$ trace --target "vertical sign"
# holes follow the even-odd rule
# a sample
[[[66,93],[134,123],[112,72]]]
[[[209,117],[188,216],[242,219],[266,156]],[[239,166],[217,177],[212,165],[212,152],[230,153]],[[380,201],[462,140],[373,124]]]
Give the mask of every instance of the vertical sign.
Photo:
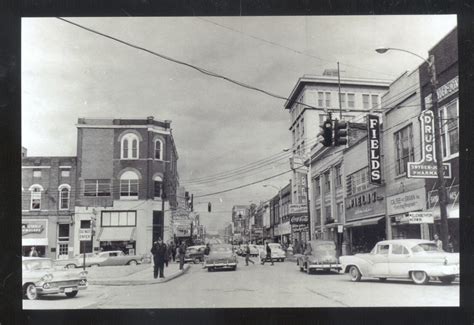
[[[375,184],[381,185],[381,170],[380,147],[380,132],[379,117],[376,115],[370,115],[370,113],[367,117],[367,121],[368,137],[367,141],[368,145],[369,167],[369,177],[370,183]]]

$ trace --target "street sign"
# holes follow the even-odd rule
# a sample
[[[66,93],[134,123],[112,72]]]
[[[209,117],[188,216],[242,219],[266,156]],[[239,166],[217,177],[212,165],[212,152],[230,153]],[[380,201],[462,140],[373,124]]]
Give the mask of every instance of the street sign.
[[[79,229],[79,240],[82,241],[90,241],[92,238],[92,233],[91,229]]]
[[[337,232],[339,233],[343,233],[343,225],[338,225],[337,228]]]

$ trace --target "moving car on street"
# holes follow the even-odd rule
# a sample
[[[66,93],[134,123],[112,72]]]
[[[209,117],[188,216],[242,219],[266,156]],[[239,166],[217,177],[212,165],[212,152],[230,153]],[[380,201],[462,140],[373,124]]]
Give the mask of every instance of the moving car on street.
[[[286,255],[281,246],[279,243],[269,243],[268,245],[270,246],[271,252],[271,256],[274,262],[275,261],[279,261],[284,262]],[[263,250],[259,250],[260,258],[260,260],[265,260],[269,261],[266,257],[266,246],[263,246]]]
[[[344,272],[349,274],[352,281],[359,281],[363,277],[376,277],[383,281],[389,278],[405,278],[410,279],[416,284],[427,284],[431,278],[438,278],[443,284],[448,284],[452,283],[457,275],[459,275],[459,253],[448,253],[438,248],[434,242],[426,240],[414,239],[400,239],[398,240],[389,240],[378,242],[369,254],[358,254],[351,256],[341,256],[340,259]]]
[[[217,269],[227,269],[236,270],[237,266],[237,258],[232,249],[232,245],[228,244],[215,244],[210,246],[210,250],[209,254],[205,258],[205,263],[204,268],[207,268],[209,272],[211,272]]]
[[[87,288],[87,272],[83,271],[65,270],[55,266],[54,261],[48,258],[28,257],[23,257],[22,262],[22,283],[23,293],[26,298],[30,300],[36,300],[39,296],[49,294],[60,294],[64,293],[66,296],[71,298],[76,296],[79,290],[83,290]]]
[[[192,262],[196,264],[198,263],[202,263],[204,260],[204,254],[206,246],[204,245],[200,245],[196,246],[191,246],[186,249],[184,262]]]
[[[341,270],[341,265],[338,261],[335,243],[333,241],[317,240],[312,240],[308,242],[307,250],[303,253],[305,254],[300,254],[297,258],[297,264],[300,268],[301,271],[305,271],[309,274],[314,271],[319,270],[327,271],[334,270],[338,271]]]
[[[107,251],[91,254],[87,253],[86,255],[85,266],[88,267],[108,266],[127,265],[135,265],[143,263],[143,257],[136,255],[127,255],[122,251],[118,250],[116,251]],[[73,259],[61,262],[67,268],[72,268],[83,267],[84,263],[84,259],[82,254]]]

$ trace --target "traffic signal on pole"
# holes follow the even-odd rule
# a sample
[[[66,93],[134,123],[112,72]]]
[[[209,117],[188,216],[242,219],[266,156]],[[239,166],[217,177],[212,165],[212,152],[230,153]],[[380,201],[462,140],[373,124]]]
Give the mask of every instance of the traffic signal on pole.
[[[330,147],[332,144],[332,123],[331,119],[328,118],[323,124],[324,125],[320,126],[322,129],[321,133],[317,134],[320,135],[323,137],[323,140],[319,142],[321,143],[326,147]]]
[[[347,129],[348,125],[346,121],[338,121],[336,118],[335,122],[334,131],[334,145],[336,146],[343,145],[347,144],[347,137],[348,131]]]
[[[210,214],[211,211],[212,206],[211,208],[211,202],[208,202],[208,211]]]

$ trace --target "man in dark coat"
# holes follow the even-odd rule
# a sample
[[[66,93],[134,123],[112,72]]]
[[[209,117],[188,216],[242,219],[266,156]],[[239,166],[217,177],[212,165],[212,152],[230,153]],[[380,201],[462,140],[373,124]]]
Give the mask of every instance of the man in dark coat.
[[[178,250],[180,262],[180,266],[179,269],[182,270],[183,270],[185,257],[186,249],[187,247],[185,241],[183,240],[180,245]]]
[[[266,260],[270,259],[270,260],[272,264],[270,265],[274,265],[273,258],[272,260],[271,253],[271,249],[267,241],[266,246],[266,258],[263,259],[261,263],[263,265],[265,264]]]
[[[157,242],[155,242],[151,250],[152,255],[153,253],[154,263],[154,278],[156,279],[158,276],[158,270],[160,278],[164,278],[164,274],[163,273],[164,269],[164,265],[167,258],[166,253],[167,255],[167,247],[160,238],[159,238]]]
[[[171,254],[173,261],[174,262],[175,262],[176,254],[177,251],[175,242],[173,240],[170,245],[171,250]]]

